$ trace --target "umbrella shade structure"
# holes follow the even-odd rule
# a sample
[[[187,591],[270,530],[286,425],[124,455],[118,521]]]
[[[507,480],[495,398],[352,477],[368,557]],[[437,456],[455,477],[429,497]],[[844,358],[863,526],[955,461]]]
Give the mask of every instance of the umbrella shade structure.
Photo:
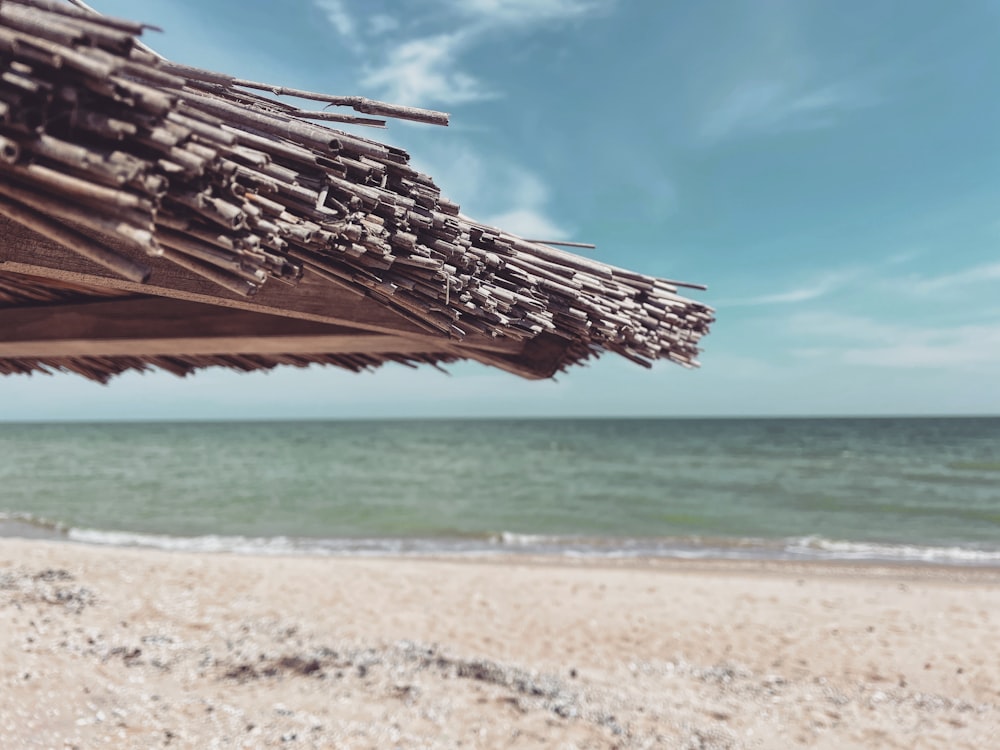
[[[1,0],[0,5],[0,374],[69,370],[103,382],[123,370],[159,367],[181,375],[209,365],[245,370],[323,363],[360,371],[390,361],[417,365],[471,359],[531,378],[545,378],[608,351],[647,366],[659,358],[694,367],[700,339],[713,321],[712,309],[679,293],[682,284],[617,268],[466,218],[427,176],[412,169],[406,151],[321,124],[325,122],[384,126],[387,116],[447,125],[445,113],[272,86],[167,61],[141,44],[142,23],[106,17],[58,0]],[[319,101],[318,111],[302,109],[278,97]],[[328,106],[351,107],[358,115],[333,112]]]

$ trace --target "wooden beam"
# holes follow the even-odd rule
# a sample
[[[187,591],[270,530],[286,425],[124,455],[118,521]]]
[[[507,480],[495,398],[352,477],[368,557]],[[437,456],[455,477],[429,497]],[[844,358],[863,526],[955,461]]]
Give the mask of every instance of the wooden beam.
[[[475,358],[481,362],[498,368],[527,379],[536,380],[547,379],[556,375],[568,344],[565,339],[549,333],[544,333],[526,342],[522,350],[515,355],[492,352],[483,352]]]
[[[0,215],[0,270],[48,278],[66,282],[209,305],[219,309],[239,310],[292,319],[322,323],[423,341],[423,351],[447,351],[497,367],[529,379],[548,378],[555,372],[570,342],[558,337],[522,342],[474,334],[457,341],[428,331],[405,317],[371,298],[351,294],[342,288],[314,275],[308,275],[294,288],[272,280],[252,298],[241,297],[161,259],[147,258],[108,238],[100,238],[116,251],[133,258],[141,258],[154,268],[148,282],[141,284],[125,280],[47,239]]]
[[[452,352],[446,340],[374,333],[351,328],[156,297],[141,297],[77,304],[36,306],[0,309],[0,358],[40,358],[90,356],[149,356],[229,354],[287,354],[396,353],[400,354]]]
[[[421,341],[382,334],[363,333],[354,335],[338,334],[333,335],[212,337],[208,336],[147,339],[78,339],[25,342],[0,342],[0,359],[44,359],[78,357],[139,357],[229,355],[269,355],[394,354],[431,354]]]
[[[71,303],[51,303],[0,309],[0,341],[38,341],[79,338],[143,338],[260,335],[328,335],[360,333],[360,329],[172,299],[146,296],[133,296]]]
[[[121,290],[140,295],[153,295],[223,307],[331,324],[396,335],[414,335],[443,342],[460,343],[462,347],[515,354],[522,346],[520,342],[480,335],[471,335],[458,342],[442,335],[432,333],[370,297],[354,295],[320,277],[308,274],[294,287],[270,279],[253,298],[241,297],[162,259],[148,258],[123,245],[106,238],[101,239],[117,252],[150,265],[154,269],[147,283],[136,283],[117,277],[113,273],[0,215],[0,270],[54,279],[71,283]]]

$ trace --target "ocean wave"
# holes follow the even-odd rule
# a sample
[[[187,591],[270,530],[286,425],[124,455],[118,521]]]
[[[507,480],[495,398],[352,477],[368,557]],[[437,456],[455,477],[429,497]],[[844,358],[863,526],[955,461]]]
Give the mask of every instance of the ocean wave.
[[[566,556],[622,558],[667,557],[684,559],[762,557],[766,555],[752,552],[776,551],[781,547],[777,541],[734,538],[706,538],[698,536],[676,537],[605,537],[570,535],[545,535],[509,532],[502,532],[490,538],[491,543],[508,553],[548,554]]]
[[[712,559],[889,562],[1000,567],[1000,548],[880,543],[829,539],[817,535],[785,539],[763,539],[726,537],[712,538],[697,536],[658,538],[536,534],[507,531],[490,534],[428,538],[414,537],[367,537],[313,538],[286,536],[258,537],[217,534],[190,536],[66,527],[59,523],[23,514],[0,513],[0,534],[57,539],[102,546],[149,548],[180,552],[246,554],[272,556],[295,555],[340,556],[457,556],[537,555],[577,558],[631,559],[651,558],[705,560]]]
[[[706,545],[695,539],[682,540],[544,535],[504,532],[474,536],[425,538],[414,537],[314,538],[280,536],[258,537],[215,535],[185,536],[91,529],[68,528],[63,536],[70,541],[103,546],[150,548],[181,552],[276,555],[365,556],[451,556],[536,555],[573,557],[620,558],[666,557],[690,559],[721,557],[768,557],[763,554],[752,554],[752,550],[763,550],[765,545],[775,553],[774,545],[766,542],[755,545],[740,541],[719,540],[718,544]]]
[[[893,562],[983,566],[1000,566],[1000,549],[969,546],[944,546],[864,542],[829,539],[817,535],[787,539],[769,539],[733,537],[709,538],[696,536],[677,538],[606,538],[566,537],[505,533],[498,536],[498,544],[513,550],[613,558],[636,557],[695,559],[757,559],[876,562]]]
[[[826,539],[818,536],[810,536],[790,541],[786,548],[787,553],[806,558],[840,560],[918,562],[942,564],[989,565],[1000,565],[1000,549],[951,546],[924,546],[909,544],[897,544],[847,541]]]
[[[250,554],[293,554],[296,550],[290,540],[285,537],[254,538],[238,536],[209,535],[188,537],[134,532],[70,528],[66,535],[69,540],[87,544],[122,547],[147,547],[171,551],[192,552],[224,552]]]
[[[147,547],[171,551],[273,555],[383,555],[434,554],[473,549],[476,545],[473,541],[393,538],[337,538],[317,539],[282,536],[266,537],[228,536],[222,535],[180,536],[75,528],[67,530],[67,538],[72,541],[106,546]]]

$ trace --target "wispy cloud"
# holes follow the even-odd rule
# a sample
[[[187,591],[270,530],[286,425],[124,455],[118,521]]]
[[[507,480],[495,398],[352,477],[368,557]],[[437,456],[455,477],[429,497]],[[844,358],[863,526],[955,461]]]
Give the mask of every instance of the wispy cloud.
[[[899,285],[918,293],[930,293],[962,290],[968,287],[987,283],[1000,281],[1000,261],[976,266],[952,273],[929,277],[912,277],[899,281]]]
[[[342,36],[350,36],[356,32],[356,25],[345,4],[344,0],[315,0],[317,7],[323,11],[333,28]]]
[[[793,0],[762,0],[757,3],[736,7],[716,22],[714,44],[703,60],[699,77],[700,99],[694,131],[695,141],[704,147],[739,138],[768,136],[787,132],[817,130],[834,126],[850,113],[877,103],[880,97],[873,84],[873,77],[860,65],[852,65],[845,54],[835,60],[824,56],[811,35],[816,24],[811,5]]]
[[[494,95],[482,82],[457,67],[457,60],[470,41],[470,31],[461,31],[414,39],[401,44],[390,52],[386,61],[375,67],[370,67],[360,83],[365,86],[377,89],[382,97],[397,103],[413,105],[437,104],[450,105],[490,98]]]
[[[361,83],[379,97],[403,104],[418,106],[452,105],[493,98],[499,94],[467,70],[467,56],[488,38],[587,17],[611,7],[615,0],[439,0],[422,8],[420,34],[400,38],[401,24],[391,16],[381,13],[364,16],[356,10],[350,12],[345,0],[313,0],[338,34],[361,59],[363,74]]]
[[[545,214],[543,210],[527,207],[522,207],[488,217],[485,223],[494,226],[501,227],[505,230],[522,237],[540,240],[564,240],[569,238],[569,234]]]
[[[458,12],[470,17],[488,20],[492,22],[512,25],[575,18],[606,8],[611,4],[607,0],[449,0],[449,4]]]
[[[548,215],[550,192],[547,186],[535,173],[523,168],[509,167],[504,176],[505,187],[502,192],[508,205],[503,211],[487,216],[486,223],[500,227],[524,237],[546,240],[561,240],[574,239],[568,229],[558,223]]]
[[[791,304],[815,300],[841,289],[859,276],[859,272],[855,270],[830,272],[806,284],[782,291],[751,297],[720,302],[718,307],[734,307]]]
[[[421,157],[419,167],[435,175],[436,180],[446,194],[462,197],[463,205],[485,224],[499,227],[524,237],[553,240],[574,239],[569,229],[550,215],[550,190],[542,179],[530,169],[507,163],[495,164],[485,156],[469,148],[448,149],[447,153],[426,154]]]
[[[908,340],[892,343],[885,346],[847,349],[841,355],[844,362],[851,364],[905,368],[934,368],[959,369],[974,366],[1000,366],[1000,324],[992,326],[965,326],[943,329],[910,332]]]
[[[703,142],[714,143],[740,135],[766,135],[826,128],[835,124],[843,113],[870,105],[874,100],[872,95],[850,84],[796,85],[784,81],[746,81],[728,94],[719,105],[708,113],[701,126],[699,135]]]
[[[848,342],[883,343],[898,337],[903,329],[897,324],[889,323],[867,316],[838,312],[819,311],[798,313],[787,319],[787,329],[792,335],[825,344],[836,343],[838,346]]]
[[[792,352],[802,357],[825,359],[845,364],[898,368],[932,368],[959,369],[981,366],[1000,367],[1000,321],[979,324],[944,326],[925,326],[889,323],[868,317],[831,313],[798,316],[789,322],[790,329],[799,336],[815,340],[816,345],[797,348]]]

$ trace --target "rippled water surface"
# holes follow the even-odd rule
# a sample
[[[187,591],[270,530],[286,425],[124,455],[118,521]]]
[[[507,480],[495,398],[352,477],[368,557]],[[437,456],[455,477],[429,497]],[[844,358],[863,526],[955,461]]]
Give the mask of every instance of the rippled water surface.
[[[624,420],[422,421],[0,425],[0,526],[8,533],[54,533],[88,541],[212,549],[303,550],[325,552],[437,552],[544,551],[570,554],[898,558],[1000,564],[1000,419]]]

